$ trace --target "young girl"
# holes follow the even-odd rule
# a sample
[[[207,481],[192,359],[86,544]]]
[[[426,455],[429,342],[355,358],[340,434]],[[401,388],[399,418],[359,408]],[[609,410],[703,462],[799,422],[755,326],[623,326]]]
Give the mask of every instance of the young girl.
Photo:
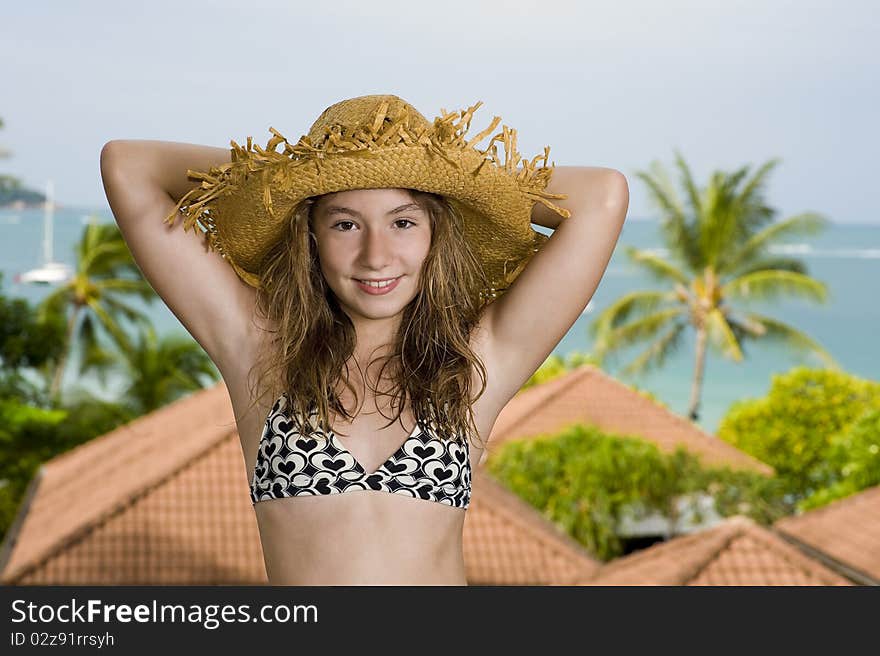
[[[239,432],[270,585],[413,584],[467,585],[462,549],[463,522],[471,497],[471,476],[500,411],[550,354],[583,311],[597,287],[617,241],[628,208],[628,185],[620,171],[601,167],[551,167],[522,159],[515,149],[515,132],[504,126],[483,151],[474,147],[500,120],[469,141],[463,139],[475,109],[443,115],[430,123],[398,96],[386,95],[348,99],[328,107],[295,146],[275,131],[266,148],[219,148],[157,141],[113,140],[101,150],[101,169],[107,197],[125,239],[145,277],[216,364],[228,388]],[[197,221],[205,229],[206,251],[192,227]],[[530,228],[530,222],[555,230],[550,238]],[[504,142],[505,162],[496,153],[494,141]],[[172,227],[183,211],[184,231]]]

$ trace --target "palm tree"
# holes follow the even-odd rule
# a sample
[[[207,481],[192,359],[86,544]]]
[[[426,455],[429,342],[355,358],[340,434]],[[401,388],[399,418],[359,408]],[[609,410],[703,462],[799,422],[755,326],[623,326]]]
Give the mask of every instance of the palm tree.
[[[112,351],[95,344],[84,356],[80,372],[84,374],[91,370],[95,371],[104,385],[109,372],[118,371],[127,383],[120,396],[137,416],[145,414],[173,401],[185,393],[203,388],[200,378],[205,376],[214,381],[219,380],[220,375],[214,364],[198,343],[189,336],[172,335],[157,337],[153,326],[148,326],[139,332],[139,338],[132,348],[122,353],[121,359]]]
[[[689,411],[690,419],[697,420],[707,346],[711,345],[728,358],[742,362],[746,339],[774,339],[790,346],[815,353],[830,368],[839,368],[830,355],[816,342],[792,326],[774,318],[732,306],[732,301],[766,300],[795,295],[822,303],[827,299],[826,285],[806,274],[806,266],[797,259],[770,255],[765,248],[777,240],[797,234],[814,234],[828,225],[825,217],[809,211],[763,227],[776,213],[764,204],[762,189],[766,175],[780,160],[769,160],[738,188],[748,173],[749,165],[732,173],[714,172],[706,189],[698,190],[683,157],[676,150],[676,164],[680,170],[688,201],[689,217],[660,163],[652,163],[653,176],[642,171],[635,174],[649,186],[653,201],[660,207],[663,238],[673,262],[649,251],[626,247],[628,257],[670,288],[662,290],[640,290],[627,293],[599,314],[589,329],[595,340],[596,355],[601,359],[610,352],[650,339],[649,347],[624,369],[624,374],[634,374],[662,364],[679,345],[688,326],[696,330],[696,352]]]
[[[124,317],[137,325],[150,326],[150,321],[146,315],[123,302],[126,296],[136,296],[150,303],[156,298],[155,291],[142,276],[116,224],[89,222],[76,248],[76,264],[74,276],[44,299],[39,306],[41,316],[54,311],[68,317],[64,351],[55,365],[49,394],[54,398],[58,394],[65,367],[76,342],[80,340],[85,354],[100,348],[98,342],[99,327],[107,334],[124,354],[133,351],[131,341],[119,322]]]

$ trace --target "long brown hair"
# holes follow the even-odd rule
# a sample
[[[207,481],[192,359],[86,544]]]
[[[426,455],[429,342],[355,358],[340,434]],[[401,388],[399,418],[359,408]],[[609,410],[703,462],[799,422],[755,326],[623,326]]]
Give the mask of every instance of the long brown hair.
[[[398,411],[386,426],[398,420],[408,398],[416,418],[441,429],[437,435],[458,441],[464,436],[478,436],[471,404],[485,392],[487,376],[484,364],[468,343],[484,306],[479,293],[488,286],[482,266],[465,239],[461,215],[441,195],[409,189],[410,195],[430,216],[431,244],[421,270],[418,293],[403,311],[399,327],[385,356],[371,360],[367,368],[378,360],[383,360],[378,380],[385,380],[385,368],[391,365],[391,390],[374,392],[391,395]],[[348,362],[356,347],[356,332],[348,315],[342,310],[321,272],[313,226],[313,207],[319,197],[307,198],[291,210],[285,233],[265,257],[261,273],[261,287],[257,290],[255,312],[265,319],[270,339],[264,340],[247,378],[256,373],[257,389],[248,383],[254,405],[268,393],[287,392],[289,414],[306,436],[312,431],[307,422],[300,424],[297,418],[307,416],[316,407],[322,431],[330,432],[329,409],[352,420],[335,391],[340,378],[357,399],[357,392],[348,380]],[[472,371],[476,368],[483,382],[480,389],[472,399]]]

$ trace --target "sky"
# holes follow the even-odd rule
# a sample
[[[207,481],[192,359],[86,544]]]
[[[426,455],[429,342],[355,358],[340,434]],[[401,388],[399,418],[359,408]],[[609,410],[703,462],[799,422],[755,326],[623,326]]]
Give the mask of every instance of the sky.
[[[0,97],[0,146],[13,154],[0,162],[0,173],[19,176],[26,186],[43,191],[51,178],[59,205],[109,209],[99,175],[101,146],[111,139],[158,139],[228,147],[231,140],[244,145],[248,136],[264,147],[272,126],[294,143],[326,107],[347,97],[388,92],[408,100],[428,118],[481,101],[469,134],[477,134],[497,115],[518,133],[518,150],[529,159],[550,145],[550,159],[558,165],[611,167],[627,175],[630,190],[629,219],[650,219],[659,216],[645,183],[635,176],[657,162],[679,181],[673,158],[678,150],[701,187],[715,170],[756,169],[773,157],[781,160],[766,180],[766,198],[780,220],[804,212],[817,212],[836,223],[880,224],[871,193],[880,141],[880,46],[877,38],[880,4],[873,0],[725,0],[621,0],[597,2],[560,0],[401,2],[397,0],[310,2],[152,0],[147,3],[48,0],[7,4],[0,19],[0,59],[4,82]]]

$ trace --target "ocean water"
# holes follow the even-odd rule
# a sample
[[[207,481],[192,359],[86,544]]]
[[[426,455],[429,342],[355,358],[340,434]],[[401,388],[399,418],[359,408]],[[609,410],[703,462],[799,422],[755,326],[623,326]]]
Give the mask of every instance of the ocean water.
[[[769,303],[752,302],[740,308],[767,315],[794,326],[824,347],[845,371],[864,378],[880,379],[880,349],[877,345],[880,322],[877,287],[880,282],[880,226],[857,224],[832,224],[822,233],[775,246],[774,251],[803,260],[810,275],[827,284],[830,299],[823,305],[798,299]],[[737,363],[724,358],[712,348],[708,351],[703,380],[698,424],[712,434],[733,400],[763,396],[768,391],[773,376],[799,365],[822,366],[815,357],[778,344],[747,343],[744,361]],[[663,288],[625,255],[624,245],[665,252],[658,221],[628,218],[606,273],[588,307],[553,352],[564,357],[573,351],[590,352],[591,340],[586,329],[602,309],[624,294],[637,289]],[[41,265],[43,249],[43,212],[39,209],[18,210],[0,209],[0,269],[3,273],[3,294],[39,302],[52,288],[14,282],[14,276]],[[650,391],[680,414],[686,415],[691,392],[695,355],[694,333],[692,329],[661,369],[635,377],[624,377],[619,371],[646,347],[647,343],[627,350],[606,366],[607,371],[625,382]],[[88,221],[113,222],[109,208],[67,208],[60,208],[54,213],[53,260],[74,265],[74,247]],[[147,311],[159,333],[187,332],[160,299],[149,307],[133,299],[131,304]],[[68,369],[64,384],[78,383],[104,398],[113,398],[120,383],[111,378],[106,388],[87,378],[79,381],[72,368]]]

